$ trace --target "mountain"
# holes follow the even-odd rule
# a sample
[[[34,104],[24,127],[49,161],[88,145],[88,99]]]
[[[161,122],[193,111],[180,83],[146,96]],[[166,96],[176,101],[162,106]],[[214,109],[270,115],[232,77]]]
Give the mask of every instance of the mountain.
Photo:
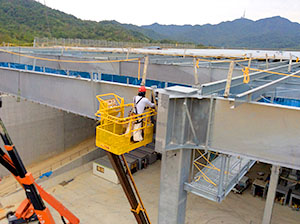
[[[215,25],[208,24],[204,25],[185,25],[181,26],[175,25],[161,25],[156,23],[149,25],[140,27],[144,29],[151,30],[157,34],[161,35],[163,39],[167,38],[177,41],[189,41],[198,44],[210,45],[218,47],[231,48],[274,48],[278,49],[283,48],[300,48],[300,24],[298,23],[292,22],[287,19],[277,16],[275,17],[267,18],[254,21],[243,18],[225,22]],[[161,38],[153,38],[158,40]]]
[[[140,32],[125,28],[118,23],[113,21],[106,21],[98,22],[81,20],[73,16],[45,6],[33,0],[0,0],[0,43],[7,42],[18,44],[24,44],[33,42],[34,37],[70,38],[89,39],[101,39],[113,41],[144,42],[151,42],[152,39]]]
[[[47,7],[40,3],[33,0],[0,0],[0,43],[7,42],[22,45],[32,45],[34,37],[66,38],[79,39],[89,39],[115,41],[133,42],[154,43],[155,45],[161,43],[194,43],[200,47],[204,45],[209,46],[229,48],[237,48],[284,49],[288,48],[295,49],[300,49],[300,24],[292,22],[287,19],[278,16],[254,21],[243,18],[225,22],[214,25],[209,24],[201,25],[161,25],[157,23],[145,26],[137,26],[130,24],[122,24],[116,21],[103,21],[99,22],[83,20],[77,18],[71,15]]]

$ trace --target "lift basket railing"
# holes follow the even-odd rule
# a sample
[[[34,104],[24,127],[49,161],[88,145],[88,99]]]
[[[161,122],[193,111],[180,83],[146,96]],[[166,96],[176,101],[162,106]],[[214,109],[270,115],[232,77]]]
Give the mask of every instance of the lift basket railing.
[[[153,136],[153,124],[151,121],[151,117],[155,116],[156,114],[155,110],[151,108],[146,109],[144,113],[136,115],[132,113],[134,107],[133,103],[128,104],[124,104],[124,99],[115,94],[111,93],[97,96],[99,103],[99,109],[95,115],[100,118],[100,125],[96,129],[96,144],[97,146],[113,153],[119,155],[123,154],[152,142]],[[138,130],[142,130],[143,136],[143,140],[138,142],[134,142],[132,137]]]

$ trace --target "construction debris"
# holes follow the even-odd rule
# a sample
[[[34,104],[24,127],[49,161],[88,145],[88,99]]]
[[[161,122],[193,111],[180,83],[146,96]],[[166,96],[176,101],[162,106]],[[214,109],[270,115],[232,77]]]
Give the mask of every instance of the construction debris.
[[[64,181],[60,183],[59,184],[59,185],[64,186],[65,186],[74,180],[74,178],[71,179],[66,181]]]

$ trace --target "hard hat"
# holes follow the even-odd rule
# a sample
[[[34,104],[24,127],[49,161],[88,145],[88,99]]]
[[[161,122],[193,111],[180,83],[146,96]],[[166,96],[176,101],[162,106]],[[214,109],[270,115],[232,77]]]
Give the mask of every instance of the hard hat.
[[[140,92],[146,92],[146,90],[145,86],[140,86],[138,90]]]

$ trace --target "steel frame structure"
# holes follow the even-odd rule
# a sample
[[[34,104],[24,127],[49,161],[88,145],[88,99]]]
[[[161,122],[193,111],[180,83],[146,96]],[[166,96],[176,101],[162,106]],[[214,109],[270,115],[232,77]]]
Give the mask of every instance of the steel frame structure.
[[[300,131],[297,125],[300,120],[299,108],[254,102],[254,100],[265,97],[279,97],[295,99],[300,99],[300,80],[289,76],[283,77],[265,72],[250,73],[250,81],[247,85],[243,83],[243,76],[233,77],[230,81],[228,98],[223,98],[224,90],[229,81],[228,79],[202,85],[200,88],[171,87],[163,90],[159,90],[159,103],[156,142],[156,151],[162,152],[162,163],[161,182],[158,223],[163,224],[184,223],[187,191],[201,195],[218,202],[222,201],[234,185],[253,164],[254,159],[272,164],[277,167],[282,166],[300,169],[299,139]],[[125,98],[129,100],[136,94],[136,87],[127,85],[66,77],[35,72],[0,68],[0,91],[9,94],[60,109],[93,118],[96,106],[95,95],[108,92],[113,88],[120,94],[126,94]],[[190,179],[190,165],[200,158],[194,156],[191,162],[192,150],[201,150],[202,153],[219,152],[219,156],[211,162],[219,171],[205,167],[200,171],[208,173],[212,181],[218,183],[214,188],[210,186],[203,190],[207,181],[203,182],[196,181],[202,174],[201,181],[204,175],[199,171]],[[288,65],[284,62],[278,62],[279,65],[268,70],[292,74],[297,74],[299,69],[298,63]],[[207,71],[211,71],[211,63],[207,63],[208,67]],[[57,66],[65,66],[58,63],[53,63]],[[275,170],[271,175],[276,177]]]
[[[291,64],[291,70],[289,74],[287,65],[270,69],[288,74],[284,77],[266,72],[251,73],[249,84],[243,84],[243,76],[232,78],[229,97],[224,99],[223,95],[228,80],[224,80],[202,85],[200,88],[172,87],[159,91],[159,102],[156,141],[156,150],[162,153],[161,185],[158,224],[173,223],[184,223],[185,211],[187,196],[187,191],[218,202],[222,201],[232,188],[254,163],[256,160],[272,164],[276,169],[272,169],[272,178],[270,188],[270,195],[267,199],[267,206],[273,206],[274,196],[278,175],[275,171],[281,166],[300,170],[300,141],[298,137],[300,133],[298,125],[300,121],[300,109],[296,107],[257,102],[255,101],[266,96],[300,99],[297,93],[300,87],[299,78],[290,77],[299,73],[299,63]],[[211,150],[220,153],[218,157],[209,163],[203,164],[203,168],[196,173],[190,169],[190,163],[194,164]],[[265,208],[264,223],[270,223],[272,209]],[[194,150],[201,150],[202,156],[196,156]],[[234,170],[238,166],[234,164],[239,164],[238,169]],[[236,174],[231,176],[230,172]]]

